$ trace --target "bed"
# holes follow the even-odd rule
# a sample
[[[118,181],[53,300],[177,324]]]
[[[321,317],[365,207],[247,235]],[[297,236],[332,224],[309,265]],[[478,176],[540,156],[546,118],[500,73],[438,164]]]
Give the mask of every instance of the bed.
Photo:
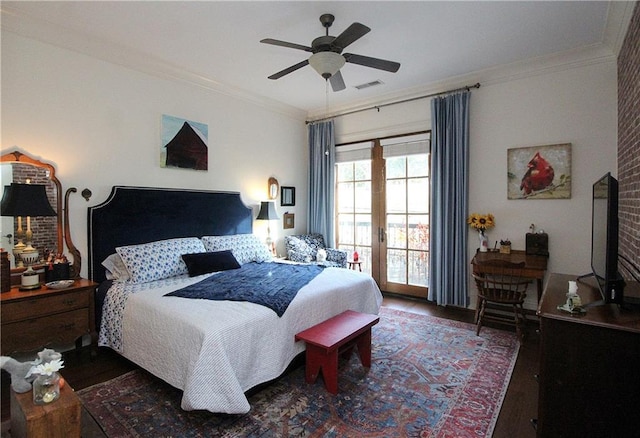
[[[100,324],[99,345],[112,348],[120,354],[183,392],[181,407],[185,410],[207,410],[212,412],[236,414],[249,412],[250,406],[245,394],[251,388],[280,376],[295,357],[304,350],[304,343],[293,340],[296,333],[349,309],[377,315],[383,298],[371,276],[351,270],[331,267],[324,269],[299,290],[282,316],[265,306],[244,301],[193,299],[165,295],[221,273],[207,273],[191,277],[181,269],[174,275],[171,270],[180,254],[201,252],[199,242],[217,242],[218,247],[207,244],[203,251],[231,250],[241,264],[258,262],[270,267],[274,261],[263,259],[259,249],[248,251],[237,242],[254,242],[257,237],[252,235],[253,211],[241,202],[240,193],[115,186],[105,203],[89,208],[89,274],[94,281],[99,282]],[[122,277],[105,268],[103,262],[116,253],[123,256],[130,270]],[[145,265],[148,254],[154,251],[159,259],[147,265],[161,265],[164,271],[159,274]]]

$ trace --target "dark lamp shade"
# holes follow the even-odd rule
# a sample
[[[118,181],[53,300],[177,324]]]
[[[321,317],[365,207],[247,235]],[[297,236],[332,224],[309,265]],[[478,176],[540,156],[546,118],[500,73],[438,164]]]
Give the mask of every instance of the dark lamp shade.
[[[275,206],[274,202],[268,201],[262,201],[260,210],[258,215],[256,219],[261,220],[274,220],[279,218],[275,210]]]
[[[1,216],[28,216],[32,217],[41,216],[57,216],[57,213],[52,208],[47,198],[45,185],[31,184],[12,183],[10,186],[5,186],[2,201],[0,207]]]

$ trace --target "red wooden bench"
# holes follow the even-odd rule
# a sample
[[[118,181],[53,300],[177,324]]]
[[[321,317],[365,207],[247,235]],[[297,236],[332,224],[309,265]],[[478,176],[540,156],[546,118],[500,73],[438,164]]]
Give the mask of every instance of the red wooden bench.
[[[307,383],[314,383],[321,369],[326,389],[333,394],[337,394],[338,388],[338,354],[343,354],[346,358],[350,357],[354,347],[357,347],[362,365],[369,369],[371,365],[371,327],[379,322],[379,316],[348,310],[340,314],[301,332],[295,335],[296,341],[301,340],[306,341],[306,364],[305,377]]]

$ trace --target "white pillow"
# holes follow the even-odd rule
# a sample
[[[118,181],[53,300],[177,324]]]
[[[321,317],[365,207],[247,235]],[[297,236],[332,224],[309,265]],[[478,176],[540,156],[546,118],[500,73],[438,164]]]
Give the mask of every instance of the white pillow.
[[[205,247],[208,252],[228,250],[232,251],[234,256],[241,265],[252,261],[261,262],[272,261],[272,255],[265,243],[261,241],[258,237],[252,234],[235,234],[237,235],[219,236],[207,236],[201,237]]]
[[[119,247],[115,248],[129,273],[131,282],[136,283],[143,283],[168,278],[187,273],[187,267],[181,257],[184,254],[206,252],[202,241],[194,236],[190,238],[180,238],[164,240],[144,244]]]
[[[105,267],[106,271],[105,273],[107,280],[126,281],[130,278],[129,272],[124,264],[121,257],[116,253],[109,255],[102,263],[102,266]]]

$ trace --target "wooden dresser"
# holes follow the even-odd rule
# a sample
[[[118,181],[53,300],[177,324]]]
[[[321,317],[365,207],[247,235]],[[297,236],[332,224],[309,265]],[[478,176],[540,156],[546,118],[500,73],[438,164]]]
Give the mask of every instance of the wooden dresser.
[[[577,275],[551,274],[538,309],[541,333],[537,437],[626,437],[637,436],[640,432],[640,418],[637,413],[640,402],[640,307],[624,308],[612,304],[590,307],[585,315],[575,316],[559,311],[556,306],[565,303],[569,280],[576,280]],[[586,279],[587,284],[579,282],[578,293],[584,303],[594,302],[601,298],[592,279]],[[637,293],[638,284],[629,284],[624,293]]]
[[[71,287],[64,289],[50,289],[43,285],[40,289],[32,291],[20,291],[18,287],[12,287],[11,291],[3,292],[0,296],[1,328],[1,335],[0,349],[2,355],[10,355],[17,352],[29,352],[41,349],[45,346],[76,342],[76,347],[80,344],[82,336],[87,334],[91,335],[91,343],[95,345],[97,338],[95,327],[95,312],[94,297],[97,284],[89,280],[83,279],[77,279]]]

